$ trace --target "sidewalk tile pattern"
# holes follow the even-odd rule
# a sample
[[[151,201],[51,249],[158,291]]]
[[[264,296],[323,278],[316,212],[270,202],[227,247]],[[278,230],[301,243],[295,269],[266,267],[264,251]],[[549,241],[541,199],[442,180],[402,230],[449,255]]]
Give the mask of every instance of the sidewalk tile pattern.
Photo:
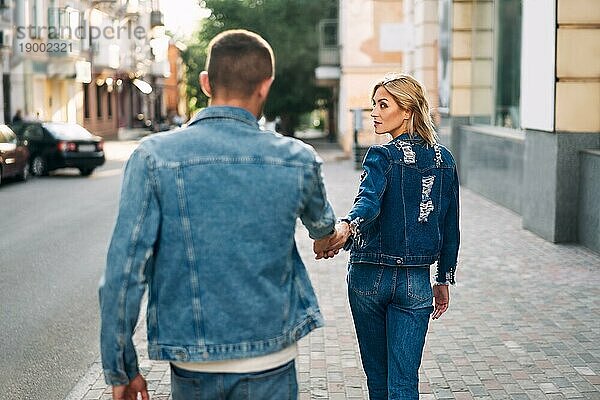
[[[461,222],[462,242],[456,287],[451,288],[450,310],[439,320],[431,323],[420,373],[421,399],[517,399],[600,399],[600,256],[579,246],[552,244],[521,228],[519,216],[463,188]],[[316,331],[301,341],[297,362],[300,399],[368,399],[367,390],[346,295],[345,277],[348,255],[344,253],[331,260],[316,262],[311,255],[312,244],[300,224],[297,233],[299,250],[308,266],[326,321],[326,327]],[[349,160],[339,160],[339,153],[330,150],[322,153],[325,163],[324,171],[328,193],[339,215],[344,214],[352,204],[359,176]],[[151,399],[170,400],[170,375],[167,363],[148,361],[144,341],[143,321],[135,337],[142,370],[148,381]],[[111,399],[110,389],[106,388],[96,362],[96,376],[77,392],[84,394],[72,400]]]

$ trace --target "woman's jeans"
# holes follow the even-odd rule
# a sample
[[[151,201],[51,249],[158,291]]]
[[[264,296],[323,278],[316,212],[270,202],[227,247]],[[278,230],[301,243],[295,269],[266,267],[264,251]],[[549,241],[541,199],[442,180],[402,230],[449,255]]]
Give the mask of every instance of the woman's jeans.
[[[428,267],[407,268],[383,266],[368,264],[351,264],[348,275],[348,291],[350,304],[358,339],[362,361],[367,378],[370,400],[398,399],[407,400],[418,399],[418,371],[420,364],[430,315],[433,310],[432,303],[433,294]]]
[[[298,390],[296,375],[295,362],[292,361],[284,365],[270,370],[251,373],[206,373],[189,371],[178,368],[171,364],[171,383],[173,400],[297,400]]]

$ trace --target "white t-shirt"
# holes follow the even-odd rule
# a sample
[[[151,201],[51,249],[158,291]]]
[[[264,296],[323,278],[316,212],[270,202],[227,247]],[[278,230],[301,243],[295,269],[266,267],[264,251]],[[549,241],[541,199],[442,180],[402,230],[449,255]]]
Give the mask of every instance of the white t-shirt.
[[[208,373],[247,373],[264,371],[275,368],[288,363],[296,358],[298,354],[297,345],[295,342],[294,344],[280,351],[262,356],[240,359],[205,362],[172,362],[172,364],[179,368],[190,371]]]

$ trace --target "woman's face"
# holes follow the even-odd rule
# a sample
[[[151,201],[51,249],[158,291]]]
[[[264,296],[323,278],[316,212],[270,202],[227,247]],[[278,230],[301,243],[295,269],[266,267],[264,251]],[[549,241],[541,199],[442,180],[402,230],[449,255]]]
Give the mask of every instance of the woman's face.
[[[375,92],[373,99],[373,109],[371,113],[373,120],[375,132],[377,134],[381,134],[390,133],[394,139],[395,138],[406,132],[408,127],[408,121],[410,117],[410,113],[399,106],[393,99],[392,95],[381,85]]]

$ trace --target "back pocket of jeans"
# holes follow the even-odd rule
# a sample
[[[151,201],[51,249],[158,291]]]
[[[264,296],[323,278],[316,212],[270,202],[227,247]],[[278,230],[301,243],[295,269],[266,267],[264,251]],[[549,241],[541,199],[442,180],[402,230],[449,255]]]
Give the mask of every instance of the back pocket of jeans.
[[[430,273],[429,268],[422,267],[420,268],[406,268],[407,280],[407,293],[409,297],[419,301],[432,301],[433,297],[433,293],[430,278]]]
[[[348,275],[348,287],[358,294],[366,296],[370,296],[377,295],[381,281],[383,273],[385,267],[365,264],[361,264],[357,265],[351,265]]]

